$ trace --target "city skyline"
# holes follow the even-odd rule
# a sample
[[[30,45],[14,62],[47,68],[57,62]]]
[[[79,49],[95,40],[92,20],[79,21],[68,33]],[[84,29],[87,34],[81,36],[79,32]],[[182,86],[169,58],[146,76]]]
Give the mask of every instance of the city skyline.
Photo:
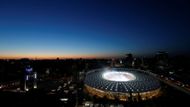
[[[186,54],[190,53],[190,44],[189,42],[190,38],[189,34],[190,16],[188,3],[185,1],[173,1],[171,2],[162,0],[158,1],[144,0],[146,1],[129,1],[123,0],[119,1],[113,0],[97,0],[93,1],[83,0],[78,1],[72,0],[26,0],[0,0],[0,58],[21,58],[25,57],[30,58],[90,58],[115,57],[119,57],[123,56],[127,53],[132,53],[136,55],[142,55],[140,56],[156,53],[156,51],[166,51],[170,54]]]

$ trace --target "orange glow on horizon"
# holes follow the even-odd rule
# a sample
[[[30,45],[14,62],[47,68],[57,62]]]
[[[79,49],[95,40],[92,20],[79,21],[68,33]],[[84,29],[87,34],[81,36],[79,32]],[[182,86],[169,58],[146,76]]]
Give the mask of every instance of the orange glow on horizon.
[[[94,55],[90,54],[92,55],[46,55],[48,54],[40,55],[24,55],[20,54],[18,55],[0,55],[0,59],[19,59],[23,58],[36,59],[57,59],[55,58],[64,59],[77,59],[81,58],[88,59],[92,59],[96,58],[94,59],[99,58],[111,58],[116,56],[110,55],[96,55],[98,54]]]

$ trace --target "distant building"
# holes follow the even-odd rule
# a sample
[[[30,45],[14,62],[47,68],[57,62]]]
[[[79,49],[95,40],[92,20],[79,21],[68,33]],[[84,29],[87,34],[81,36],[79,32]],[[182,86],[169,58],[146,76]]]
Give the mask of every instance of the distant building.
[[[133,62],[132,63],[132,67],[135,68],[141,68],[143,65],[143,60],[140,58],[134,58]]]
[[[124,60],[125,65],[127,68],[131,68],[134,64],[133,60],[134,61],[133,55],[130,53],[128,54],[126,54],[125,61]]]
[[[160,52],[157,52],[155,57],[156,57],[157,60],[161,60],[165,61],[168,60],[169,56],[168,58],[168,52],[162,51],[158,51]]]
[[[115,65],[115,59],[113,57],[111,60],[111,67],[114,67]]]
[[[123,59],[115,59],[113,58],[111,62],[111,67],[124,67]]]
[[[168,67],[169,59],[168,53],[163,51],[158,51],[160,52],[157,52],[155,56],[155,60],[156,68],[163,70],[167,68]]]

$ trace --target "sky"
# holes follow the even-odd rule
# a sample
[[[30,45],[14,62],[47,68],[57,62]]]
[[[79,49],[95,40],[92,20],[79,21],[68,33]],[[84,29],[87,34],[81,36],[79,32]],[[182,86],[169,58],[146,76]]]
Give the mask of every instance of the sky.
[[[158,51],[166,51],[171,54],[182,53],[190,53],[190,5],[188,1],[180,0],[125,0],[0,0],[0,58],[6,58],[26,57],[33,58],[52,58],[56,57],[71,58],[79,58],[104,57],[123,56],[127,53],[132,53],[135,55],[143,55],[154,54]]]

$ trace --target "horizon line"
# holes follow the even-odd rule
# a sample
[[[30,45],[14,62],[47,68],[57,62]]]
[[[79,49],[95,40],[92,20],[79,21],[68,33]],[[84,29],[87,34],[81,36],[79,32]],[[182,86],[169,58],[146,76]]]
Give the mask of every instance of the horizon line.
[[[117,58],[121,58],[121,56],[69,56],[71,57],[65,56],[36,56],[38,57],[32,56],[0,56],[0,59],[24,59],[39,60],[44,60],[42,59],[46,60],[59,59],[106,59]]]

